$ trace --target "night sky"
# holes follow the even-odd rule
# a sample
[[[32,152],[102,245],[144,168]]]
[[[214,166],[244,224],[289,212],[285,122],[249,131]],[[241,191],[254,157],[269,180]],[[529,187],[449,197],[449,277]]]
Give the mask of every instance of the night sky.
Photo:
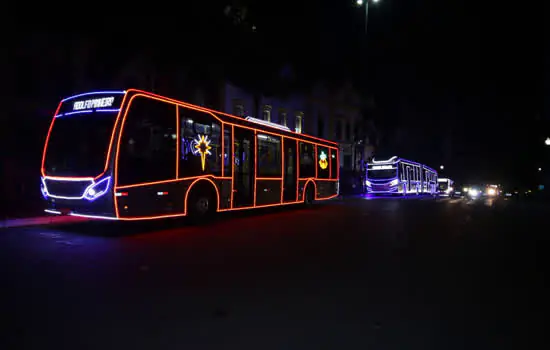
[[[259,73],[267,77],[285,64],[293,65],[296,77],[303,85],[320,78],[335,82],[351,79],[364,92],[374,96],[377,108],[373,116],[380,131],[380,154],[396,153],[436,167],[445,163],[446,174],[462,181],[531,181],[538,160],[532,156],[539,153],[547,124],[542,106],[542,27],[538,8],[520,8],[520,4],[488,2],[383,0],[370,7],[368,35],[364,32],[364,12],[350,0],[292,1],[213,1],[184,2],[179,8],[139,8],[119,14],[123,10],[80,12],[80,16],[65,14],[39,20],[21,11],[7,17],[2,26],[22,29],[5,41],[7,55],[2,58],[5,74],[4,101],[35,101],[25,110],[8,108],[1,117],[6,120],[45,118],[46,124],[59,99],[83,89],[90,90],[109,87],[109,78],[134,57],[141,57],[155,66],[160,75],[171,76],[176,69],[186,66],[197,83],[208,78],[212,68],[245,84],[254,84]],[[72,83],[77,63],[69,64],[71,46],[88,47],[86,75],[89,79],[86,88]],[[223,15],[224,3],[249,5],[246,23],[236,29]],[[258,27],[254,34],[249,30],[251,25]],[[20,130],[28,130],[29,126],[19,126]]]

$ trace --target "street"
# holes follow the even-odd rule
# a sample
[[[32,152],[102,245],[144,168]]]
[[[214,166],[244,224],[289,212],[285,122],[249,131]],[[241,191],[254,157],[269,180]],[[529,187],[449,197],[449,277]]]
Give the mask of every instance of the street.
[[[2,292],[3,338],[9,343],[2,349],[286,349],[479,349],[528,348],[543,313],[538,300],[542,294],[544,269],[541,259],[547,240],[544,229],[550,208],[537,203],[507,200],[469,202],[459,199],[414,198],[410,199],[372,199],[353,197],[317,204],[310,208],[289,208],[224,215],[209,224],[192,226],[183,220],[136,222],[91,222],[52,226],[23,227],[0,230]]]

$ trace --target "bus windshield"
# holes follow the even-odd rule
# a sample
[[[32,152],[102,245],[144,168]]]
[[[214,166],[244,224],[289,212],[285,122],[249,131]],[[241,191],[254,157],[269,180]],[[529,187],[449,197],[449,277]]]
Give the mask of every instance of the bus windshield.
[[[111,136],[117,115],[117,111],[101,111],[56,117],[49,138],[47,146],[44,166],[46,174],[52,176],[96,176],[103,172]]]
[[[367,178],[374,179],[389,179],[397,177],[397,169],[378,169],[374,170],[370,169],[367,172]]]

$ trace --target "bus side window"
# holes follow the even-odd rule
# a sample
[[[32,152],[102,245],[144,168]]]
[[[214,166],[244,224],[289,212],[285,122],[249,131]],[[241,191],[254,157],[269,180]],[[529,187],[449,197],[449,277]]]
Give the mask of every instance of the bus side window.
[[[317,159],[316,161],[318,170],[317,171],[318,178],[324,179],[328,179],[330,170],[329,167],[330,165],[328,157],[329,151],[328,153],[328,148],[319,146],[317,146]]]
[[[230,177],[232,176],[232,168],[233,162],[231,161],[232,159],[232,150],[231,152],[232,141],[231,132],[232,134],[231,126],[226,126],[224,129],[224,172],[223,176]]]
[[[281,137],[270,136],[263,134],[258,134],[257,137],[258,146],[257,157],[257,177],[281,177]]]
[[[314,145],[304,142],[300,142],[299,159],[299,174],[300,178],[314,177],[315,175]]]
[[[176,177],[177,132],[176,113],[176,107],[172,104],[143,97],[136,97],[130,105],[121,137],[118,172],[118,185],[127,185],[173,179]]]
[[[191,177],[210,174],[217,176],[221,176],[221,164],[224,153],[221,148],[221,124],[214,117],[207,113],[186,108],[180,106],[179,108],[181,145],[179,175],[181,177]],[[203,170],[202,157],[204,152],[205,161]],[[204,143],[204,148],[199,148],[201,143]],[[228,153],[228,159],[232,156]]]
[[[339,171],[337,161],[337,155],[338,149],[331,149],[330,156],[331,176],[332,179],[337,179],[338,171]]]

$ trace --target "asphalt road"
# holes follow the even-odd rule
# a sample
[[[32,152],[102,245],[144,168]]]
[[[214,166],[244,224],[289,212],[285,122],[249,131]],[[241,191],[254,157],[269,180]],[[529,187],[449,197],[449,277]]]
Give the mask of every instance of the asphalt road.
[[[2,349],[285,349],[523,349],[533,342],[543,316],[540,300],[544,289],[542,255],[547,246],[549,206],[504,200],[472,203],[460,200],[349,198],[308,208],[276,210],[225,215],[208,225],[192,226],[182,220],[140,223],[93,222],[67,225],[6,229],[0,231],[0,271],[2,278],[2,340],[9,342]]]

